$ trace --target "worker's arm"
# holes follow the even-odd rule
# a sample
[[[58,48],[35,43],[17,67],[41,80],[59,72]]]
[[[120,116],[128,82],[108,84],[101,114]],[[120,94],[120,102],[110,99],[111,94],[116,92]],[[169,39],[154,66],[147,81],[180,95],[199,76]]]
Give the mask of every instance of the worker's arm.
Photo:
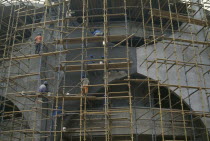
[[[84,79],[82,79],[81,84],[83,87],[84,85]]]

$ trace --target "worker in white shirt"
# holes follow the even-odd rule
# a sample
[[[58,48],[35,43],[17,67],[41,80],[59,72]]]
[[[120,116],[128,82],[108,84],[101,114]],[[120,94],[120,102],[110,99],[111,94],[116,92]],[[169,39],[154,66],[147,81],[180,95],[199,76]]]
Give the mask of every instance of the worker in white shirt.
[[[90,82],[88,78],[85,77],[85,75],[82,76],[82,82],[81,80],[82,86],[83,94],[87,94],[88,92],[88,86]]]

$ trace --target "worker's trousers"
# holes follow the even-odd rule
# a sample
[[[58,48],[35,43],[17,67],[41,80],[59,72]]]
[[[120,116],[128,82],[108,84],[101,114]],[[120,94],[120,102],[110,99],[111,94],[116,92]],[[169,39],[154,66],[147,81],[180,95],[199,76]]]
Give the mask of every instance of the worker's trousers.
[[[88,92],[88,86],[83,86],[83,94],[87,94]]]
[[[39,53],[41,49],[41,43],[36,43],[35,48],[36,46],[35,54],[39,54]]]
[[[105,34],[102,32],[97,32],[99,33],[95,33],[95,36],[103,36]]]

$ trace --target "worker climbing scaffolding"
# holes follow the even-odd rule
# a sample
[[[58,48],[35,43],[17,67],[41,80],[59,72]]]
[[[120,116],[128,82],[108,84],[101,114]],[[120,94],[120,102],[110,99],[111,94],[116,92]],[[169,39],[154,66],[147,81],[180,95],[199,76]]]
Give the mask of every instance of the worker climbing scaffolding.
[[[84,94],[88,94],[88,86],[90,82],[88,78],[84,75],[83,75],[81,80],[82,86],[83,95]]]
[[[94,56],[92,55],[90,55],[90,59],[89,64],[91,64],[95,63],[94,58]]]
[[[91,33],[95,36],[103,36],[104,34],[101,30],[97,29],[94,29],[94,32]]]
[[[46,81],[44,81],[44,83],[40,85],[39,90],[40,93],[44,93],[49,92],[48,87],[48,82]]]
[[[35,38],[35,54],[39,54],[41,49],[42,43],[42,37],[40,32]]]

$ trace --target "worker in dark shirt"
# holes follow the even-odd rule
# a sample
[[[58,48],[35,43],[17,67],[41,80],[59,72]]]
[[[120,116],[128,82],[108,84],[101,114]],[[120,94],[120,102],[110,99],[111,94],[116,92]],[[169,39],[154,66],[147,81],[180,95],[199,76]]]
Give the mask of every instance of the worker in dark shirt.
[[[92,55],[90,55],[90,60],[92,60],[88,63],[91,64],[95,63],[94,58],[94,56]]]
[[[94,29],[94,32],[91,33],[95,36],[103,36],[105,34],[103,32],[97,29]]]
[[[40,84],[39,91],[40,93],[44,93],[49,92],[48,89],[48,83],[49,82],[45,81],[44,82],[41,86]]]
[[[40,86],[38,90],[41,94],[48,93],[49,92],[48,87],[48,82],[46,81],[44,81],[44,83],[40,85]],[[44,98],[42,94],[41,96],[42,97],[38,99],[38,102],[42,103],[44,101],[45,102],[49,101],[48,100],[45,96]],[[42,100],[43,98],[43,101]]]

